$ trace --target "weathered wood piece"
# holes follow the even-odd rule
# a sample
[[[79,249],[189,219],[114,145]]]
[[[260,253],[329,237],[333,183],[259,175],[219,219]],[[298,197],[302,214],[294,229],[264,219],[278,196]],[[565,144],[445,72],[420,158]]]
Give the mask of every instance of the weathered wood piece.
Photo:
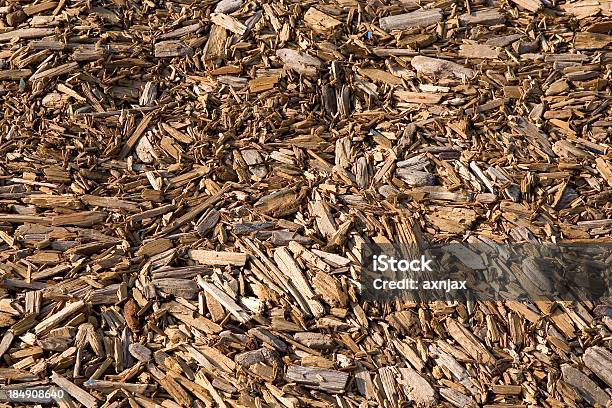
[[[244,4],[244,0],[220,0],[222,1],[218,2],[214,10],[215,13],[221,13],[228,14],[233,12],[239,9]]]
[[[584,364],[609,386],[612,384],[612,352],[604,347],[594,346],[587,349],[582,357]]]
[[[597,404],[604,406],[610,403],[611,399],[606,392],[579,370],[576,368],[566,364],[561,367],[562,368],[563,380],[569,384],[575,387],[576,391],[584,398],[587,403],[592,405]]]
[[[155,44],[154,53],[155,57],[161,58],[183,57],[187,55],[189,51],[189,47],[184,44],[181,40],[165,40],[167,41],[162,41]]]
[[[429,57],[417,56],[411,60],[412,67],[420,73],[437,77],[443,77],[470,78],[474,77],[475,73],[474,71],[470,69],[453,62]]]
[[[441,9],[435,9],[416,11],[409,13],[385,17],[380,19],[379,24],[382,29],[386,31],[399,30],[414,28],[423,27],[438,23],[442,20],[442,16]]]
[[[321,65],[321,61],[317,58],[291,49],[286,48],[284,49],[277,50],[276,55],[282,60],[285,65],[285,67],[306,75],[315,75]]]
[[[544,5],[541,0],[512,0],[514,3],[525,9],[535,13],[544,8]]]
[[[36,73],[29,78],[31,82],[38,79],[48,78],[52,78],[63,75],[69,74],[79,69],[79,64],[75,62],[71,62],[52,68]]]
[[[408,390],[408,397],[419,407],[434,407],[437,401],[435,391],[427,381],[420,374],[410,367],[400,368],[399,370],[401,377],[400,383],[402,383]]]
[[[244,266],[246,262],[247,256],[245,253],[231,252],[225,252],[202,250],[191,250],[189,253],[190,257],[202,264],[214,266],[221,265],[227,265]]]
[[[475,24],[480,25],[489,26],[503,23],[505,21],[505,17],[498,10],[492,9],[485,9],[463,14],[459,18],[460,23],[463,25],[471,25]]]
[[[16,38],[23,39],[27,39],[38,38],[47,36],[51,35],[55,33],[55,28],[22,28],[20,29],[12,30],[4,33],[0,33],[0,41],[12,40]]]
[[[344,391],[349,377],[347,373],[334,370],[323,369],[315,367],[305,367],[294,365],[290,365],[287,369],[285,376],[288,381],[294,381],[307,387],[314,388],[324,391],[335,393],[339,393]]]
[[[64,377],[55,372],[50,377],[51,381],[63,389],[71,396],[77,401],[82,404],[87,408],[94,408],[98,406],[98,402],[96,398],[83,389],[77,386],[73,383]]]
[[[213,284],[208,282],[204,281],[202,277],[198,275],[198,285],[207,293],[211,295],[222,305],[235,317],[242,323],[248,322],[251,318],[228,294],[224,292]]]
[[[315,7],[311,7],[304,15],[304,21],[315,31],[321,33],[330,34],[334,32],[342,23],[338,20],[322,12]]]
[[[0,70],[0,80],[17,80],[24,79],[28,77],[33,73],[30,69],[13,69],[11,70]]]
[[[244,35],[247,31],[247,27],[243,24],[233,17],[226,14],[220,13],[213,13],[211,16],[211,21],[215,24],[220,26],[236,34],[240,35]]]

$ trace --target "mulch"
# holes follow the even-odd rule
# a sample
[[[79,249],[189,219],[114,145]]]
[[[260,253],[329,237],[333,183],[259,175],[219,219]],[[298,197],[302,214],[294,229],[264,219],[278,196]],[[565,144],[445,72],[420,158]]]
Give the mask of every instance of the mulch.
[[[360,292],[361,247],[369,244],[466,241],[611,243],[612,234],[612,92],[612,4],[609,0],[553,1],[544,0],[326,1],[74,0],[42,1],[0,0],[0,381],[2,388],[52,385],[65,391],[62,407],[387,407],[603,407],[612,404],[612,307],[607,303],[557,301],[441,302],[363,301]]]

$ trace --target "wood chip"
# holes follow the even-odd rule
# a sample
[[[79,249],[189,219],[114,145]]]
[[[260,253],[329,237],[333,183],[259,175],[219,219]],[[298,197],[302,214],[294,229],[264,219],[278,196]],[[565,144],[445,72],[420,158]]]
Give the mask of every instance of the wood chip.
[[[227,265],[244,266],[246,262],[247,256],[243,253],[210,251],[204,250],[192,250],[190,253],[190,257],[202,264],[214,266],[219,265]]]
[[[436,23],[442,20],[442,14],[440,9],[432,9],[430,10],[416,11],[409,13],[385,17],[380,19],[379,24],[382,29],[386,31],[398,30],[402,30],[410,28],[415,28],[428,26]]]
[[[287,369],[285,376],[288,381],[294,381],[307,387],[329,392],[334,393],[339,393],[344,391],[348,380],[348,374],[346,373],[334,370],[321,369],[316,367],[305,367],[294,365],[290,365]]]
[[[418,56],[411,59],[411,64],[417,72],[436,77],[443,77],[471,78],[475,75],[474,71],[453,62],[429,57]]]
[[[71,396],[77,401],[83,405],[88,408],[94,408],[98,406],[98,403],[96,398],[83,389],[77,386],[66,378],[56,373],[54,371],[50,378],[51,381],[63,389]]]

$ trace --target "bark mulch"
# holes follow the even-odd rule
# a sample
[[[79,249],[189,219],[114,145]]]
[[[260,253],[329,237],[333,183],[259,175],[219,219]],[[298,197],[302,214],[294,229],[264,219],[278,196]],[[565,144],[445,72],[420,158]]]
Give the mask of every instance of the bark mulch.
[[[612,403],[612,306],[587,302],[364,302],[359,292],[360,248],[367,244],[465,241],[606,243],[612,236],[612,170],[611,153],[612,3],[608,0],[557,1],[553,0],[322,1],[76,0],[40,1],[4,0],[0,10],[0,383],[13,387],[55,386],[65,391],[62,407],[389,407],[603,407]]]

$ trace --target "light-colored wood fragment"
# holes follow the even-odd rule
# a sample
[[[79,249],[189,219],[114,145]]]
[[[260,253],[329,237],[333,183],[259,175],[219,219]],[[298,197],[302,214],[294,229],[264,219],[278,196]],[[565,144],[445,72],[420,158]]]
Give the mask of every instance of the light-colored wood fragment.
[[[583,18],[594,15],[599,12],[601,12],[605,15],[612,15],[612,1],[608,0],[600,0],[596,1],[584,0],[562,4],[561,8],[567,12],[574,15],[579,18]]]
[[[70,62],[65,64],[36,73],[29,78],[30,81],[46,78],[45,79],[55,78],[55,77],[72,73],[76,71],[80,68],[79,64],[76,62]]]
[[[171,126],[171,125],[166,123],[162,123],[161,126],[167,133],[179,142],[189,144],[193,142],[193,138],[187,134],[184,133]]]
[[[475,74],[473,70],[469,69],[450,61],[428,57],[420,56],[416,56],[411,61],[411,65],[420,73],[437,77],[443,77],[472,78]]]
[[[171,315],[187,325],[208,334],[219,333],[222,329],[222,327],[206,318],[195,314],[194,311],[175,301],[167,304],[167,309]]]
[[[284,48],[276,51],[276,55],[282,60],[286,68],[294,70],[305,75],[314,76],[318,71],[322,63],[319,59],[292,49]]]
[[[51,35],[55,33],[55,28],[23,28],[1,33],[0,34],[0,41],[12,40],[16,38],[25,39],[39,38]]]
[[[198,284],[204,291],[212,296],[232,314],[240,322],[244,323],[248,322],[251,318],[248,313],[237,304],[230,296],[215,285],[209,282],[204,281],[204,279],[200,276],[197,277]]]
[[[239,9],[244,4],[244,0],[221,0],[220,3],[219,1],[215,7],[214,13],[223,13],[228,14],[233,12]]]
[[[316,367],[304,367],[296,365],[289,365],[286,372],[285,376],[288,381],[294,381],[305,386],[305,387],[318,389],[322,391],[333,393],[340,393],[344,391],[348,381],[349,376],[348,373],[334,370],[321,369]]]
[[[475,400],[471,397],[464,394],[452,388],[442,388],[439,392],[442,397],[458,408],[474,408],[479,407]]]
[[[191,250],[189,253],[190,258],[197,261],[202,264],[206,265],[215,266],[229,265],[238,266],[244,266],[248,257],[245,253],[222,251],[196,250]]]
[[[59,311],[55,313],[43,320],[34,327],[34,331],[38,334],[46,332],[55,327],[61,322],[72,315],[82,310],[85,306],[85,302],[83,300],[79,300],[74,302],[70,303],[65,306]]]
[[[150,349],[143,345],[139,343],[132,343],[129,347],[129,351],[132,356],[138,360],[144,363],[148,363],[152,357],[152,353]]]
[[[119,209],[123,209],[132,212],[136,212],[140,209],[136,203],[116,198],[108,197],[104,197],[84,194],[79,199],[84,203],[91,206],[97,206],[107,208]]]
[[[443,94],[439,94],[427,92],[416,92],[399,90],[394,92],[394,96],[400,101],[408,103],[425,104],[439,104],[443,97]]]
[[[83,404],[87,408],[94,408],[98,407],[98,402],[96,398],[89,393],[83,389],[77,386],[72,382],[55,372],[53,372],[50,378],[51,381],[60,387],[64,390],[71,396],[76,399],[79,403]]]
[[[172,278],[161,278],[159,279],[155,279],[151,282],[158,291],[187,299],[192,299],[196,298],[199,290],[197,284],[193,281],[188,279]]]
[[[220,13],[211,13],[211,21],[215,24],[220,26],[236,34],[240,35],[244,35],[247,31],[247,27],[235,18],[226,14]]]
[[[544,5],[541,0],[512,0],[514,3],[525,9],[535,13],[544,8]]]
[[[412,28],[425,27],[440,22],[442,19],[441,9],[435,9],[416,11],[409,13],[385,17],[380,19],[379,24],[382,29],[386,31],[401,30]]]
[[[493,59],[499,58],[499,52],[494,48],[484,44],[462,44],[459,51],[459,55],[463,57],[470,58]]]
[[[315,7],[311,7],[304,15],[304,20],[308,26],[312,28],[316,32],[327,34],[333,33],[342,23],[338,20],[322,12]]]
[[[595,161],[597,170],[610,186],[612,187],[612,166],[609,161],[601,157],[598,157]]]
[[[184,57],[189,52],[189,48],[180,40],[167,40],[156,43],[154,47],[154,54],[156,58],[161,58]]]
[[[407,390],[407,394],[411,400],[419,407],[434,407],[437,401],[436,394],[434,390],[425,378],[424,378],[416,371],[409,367],[398,369],[401,377],[399,381]]]
[[[288,275],[289,281],[301,295],[307,303],[311,313],[316,317],[321,316],[324,312],[323,306],[315,299],[315,295],[310,285],[297,264],[289,252],[286,248],[277,248],[274,253],[274,259],[281,271]]]
[[[184,36],[196,32],[203,26],[199,23],[194,23],[174,30],[164,34],[159,37],[160,40],[165,40],[183,37]]]
[[[480,25],[489,26],[503,23],[505,19],[503,15],[498,10],[494,9],[483,9],[470,13],[466,13],[459,16],[459,22],[463,25]]]

